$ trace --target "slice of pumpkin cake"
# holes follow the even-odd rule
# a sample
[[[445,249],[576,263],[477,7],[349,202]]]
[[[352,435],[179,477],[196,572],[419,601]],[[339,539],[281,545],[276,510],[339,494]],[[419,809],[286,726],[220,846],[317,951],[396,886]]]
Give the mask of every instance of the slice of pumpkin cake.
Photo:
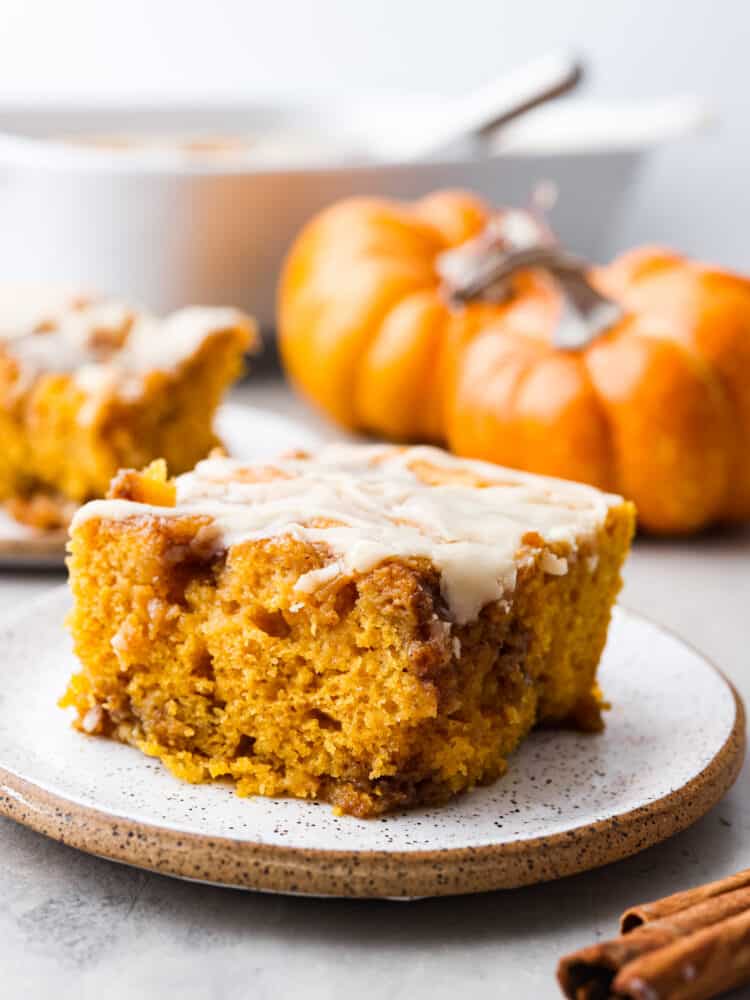
[[[117,301],[97,300],[62,290],[0,287],[0,502],[15,519],[40,529],[66,528],[73,509],[87,499],[104,496],[111,479],[121,466],[142,465],[164,456],[175,472],[188,471],[218,443],[212,419],[225,391],[241,372],[243,354],[258,343],[253,320],[232,308],[189,307],[162,319]]]
[[[596,672],[633,527],[633,505],[592,488],[453,457],[430,447],[331,445],[314,456],[300,454],[257,467],[214,456],[171,482],[161,462],[141,473],[124,471],[113,481],[108,500],[90,502],[74,517],[69,565],[75,605],[69,621],[81,666],[61,704],[77,709],[77,726],[86,733],[118,739],[159,758],[178,776],[192,782],[231,777],[241,795],[293,796],[330,801],[340,811],[368,817],[407,805],[438,802],[506,771],[508,756],[537,722],[600,727]]]

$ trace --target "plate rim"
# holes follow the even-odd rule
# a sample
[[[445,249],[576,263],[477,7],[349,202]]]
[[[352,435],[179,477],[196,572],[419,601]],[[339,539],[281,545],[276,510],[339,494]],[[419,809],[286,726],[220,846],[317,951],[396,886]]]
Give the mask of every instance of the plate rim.
[[[669,628],[618,603],[617,609],[626,619],[650,625],[700,658],[727,687],[734,701],[734,720],[726,739],[705,767],[684,784],[661,797],[616,815],[549,834],[499,844],[406,851],[392,850],[336,850],[287,846],[180,830],[132,819],[66,798],[0,765],[0,814],[59,842],[94,855],[164,875],[238,889],[325,897],[406,899],[456,895],[520,887],[554,880],[624,859],[681,832],[712,809],[736,781],[744,762],[746,745],[744,704],[733,684],[710,658]],[[11,627],[35,606],[61,597],[68,587],[56,587],[2,617],[2,627]]]

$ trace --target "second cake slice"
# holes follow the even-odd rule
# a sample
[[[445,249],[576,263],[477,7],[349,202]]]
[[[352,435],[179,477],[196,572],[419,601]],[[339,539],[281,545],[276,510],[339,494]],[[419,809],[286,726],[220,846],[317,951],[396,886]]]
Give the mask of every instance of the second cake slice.
[[[226,389],[241,372],[243,355],[258,342],[253,321],[235,309],[189,307],[162,319],[123,304],[48,290],[0,288],[0,501],[16,519],[42,529],[66,527],[72,508],[92,497],[103,496],[113,475],[123,466],[141,466],[165,456],[174,472],[187,471],[218,443],[212,427],[214,413]]]

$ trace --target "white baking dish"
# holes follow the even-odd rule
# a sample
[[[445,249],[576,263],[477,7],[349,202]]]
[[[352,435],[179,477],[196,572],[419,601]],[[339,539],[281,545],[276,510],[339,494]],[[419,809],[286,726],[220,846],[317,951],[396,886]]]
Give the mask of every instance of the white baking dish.
[[[560,194],[551,214],[552,223],[570,247],[593,258],[607,250],[607,236],[645,152],[656,143],[695,130],[706,118],[700,102],[676,101],[633,107],[604,108],[566,100],[538,110],[506,128],[489,146],[455,148],[438,163],[369,162],[357,152],[373,128],[404,127],[410,114],[440,115],[438,99],[414,98],[341,104],[53,108],[0,106],[0,280],[63,283],[110,292],[164,310],[191,303],[240,305],[253,311],[266,329],[272,325],[275,285],[281,258],[301,225],[319,208],[342,196],[365,193],[411,198],[442,186],[470,187],[493,202],[524,204],[538,180],[552,179]],[[198,160],[152,148],[120,150],[57,141],[60,136],[266,134],[303,134],[302,148],[283,148]]]

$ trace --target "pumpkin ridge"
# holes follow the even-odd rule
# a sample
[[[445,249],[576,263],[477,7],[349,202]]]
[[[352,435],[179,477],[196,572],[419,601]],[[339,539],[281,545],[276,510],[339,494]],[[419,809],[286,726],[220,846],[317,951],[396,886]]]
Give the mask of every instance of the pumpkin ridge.
[[[397,440],[443,441],[445,436],[443,412],[450,317],[437,286],[414,289],[392,304],[380,321],[362,355],[355,377],[356,419],[359,427],[386,434]]]
[[[413,206],[410,220],[420,234],[429,232],[436,244],[430,249],[429,266],[431,272],[431,282],[416,286],[390,302],[378,317],[372,321],[370,336],[362,347],[359,363],[353,374],[352,405],[355,426],[379,433],[389,433],[395,438],[404,440],[416,438],[431,441],[443,441],[445,437],[445,421],[442,415],[446,372],[450,319],[449,308],[440,297],[441,280],[436,265],[438,255],[453,245],[448,229],[446,210],[455,210],[455,202],[461,202],[462,218],[460,223],[465,232],[461,233],[462,240],[473,234],[472,226],[483,207],[479,201],[465,192],[441,192],[439,199],[424,198]],[[383,340],[383,332],[393,314],[409,304],[410,300],[433,292],[442,308],[439,321],[441,329],[432,331],[431,338],[440,356],[435,361],[428,382],[421,372],[420,396],[432,400],[433,417],[422,422],[416,432],[406,433],[394,412],[384,413],[381,406],[376,417],[367,383],[373,376],[372,366],[373,354]],[[393,259],[391,249],[360,246],[358,251],[363,255]],[[433,218],[434,212],[443,213],[440,220]],[[399,261],[404,266],[407,258],[405,254]],[[413,429],[418,423],[412,418],[410,425]],[[473,218],[466,218],[468,208]]]
[[[509,430],[514,421],[514,401],[520,380],[539,358],[537,343],[528,342],[529,355],[521,360],[516,352],[509,349],[521,334],[480,327],[475,330],[471,330],[459,350],[458,371],[450,394],[451,400],[448,427],[448,438],[451,448],[459,455],[492,461],[500,464],[518,467],[517,453],[505,449],[516,442]],[[501,338],[505,343],[505,351],[489,365],[483,360],[489,348]],[[472,392],[467,395],[467,386],[470,382]]]
[[[725,377],[712,361],[706,358],[697,343],[688,343],[681,339],[674,339],[680,349],[685,350],[695,364],[700,367],[707,381],[711,386],[718,405],[723,412],[722,419],[724,429],[720,439],[725,451],[726,483],[723,496],[711,520],[717,520],[727,517],[732,507],[734,485],[731,474],[732,470],[743,458],[743,430],[741,426],[741,415],[738,404]]]
[[[750,469],[746,460],[750,444],[750,281],[747,277],[695,261],[660,247],[645,247],[620,256],[609,268],[595,269],[592,276],[601,289],[618,297],[626,307],[650,317],[650,322],[661,324],[663,336],[685,347],[701,360],[724,396],[731,419],[727,423],[726,447],[730,457],[731,477],[723,505],[717,516],[730,522],[750,519]]]
[[[618,466],[618,458],[615,446],[615,438],[614,429],[605,405],[592,379],[586,360],[587,347],[575,352],[580,365],[581,376],[595,403],[597,410],[596,415],[600,424],[604,427],[607,441],[607,471],[605,475],[605,485],[598,487],[606,491],[617,493],[620,487],[620,478]],[[608,334],[604,333],[602,339]]]
[[[411,255],[406,257],[407,274],[399,274],[398,260],[393,254],[381,253],[373,255],[360,250],[348,257],[348,288],[356,290],[345,304],[348,311],[343,310],[338,300],[332,300],[320,292],[320,282],[324,291],[337,285],[331,276],[342,271],[335,253],[322,252],[314,263],[312,294],[309,285],[296,292],[291,317],[287,300],[281,312],[281,349],[290,373],[303,392],[320,405],[322,392],[332,405],[335,400],[335,416],[349,426],[356,425],[357,403],[355,392],[355,373],[361,358],[375,336],[384,316],[401,297],[417,289],[430,286],[429,269]],[[298,357],[299,349],[288,330],[296,326],[296,338],[302,330],[308,347],[303,358]],[[286,282],[296,261],[291,257],[282,279],[282,300],[288,299]],[[391,284],[387,290],[382,286],[385,279]],[[299,315],[304,316],[304,324],[300,324]],[[314,379],[318,371],[324,377]]]
[[[750,474],[747,470],[746,463],[747,448],[750,443],[750,407],[743,403],[736,376],[724,368],[726,363],[720,352],[711,352],[700,336],[699,324],[685,326],[684,322],[669,322],[660,315],[659,320],[665,324],[661,335],[688,353],[696,365],[700,366],[706,379],[713,383],[716,395],[724,398],[723,407],[727,412],[725,442],[732,441],[731,445],[727,444],[727,458],[730,468],[741,476],[740,488],[743,494],[738,503],[747,505],[744,517],[750,516]],[[736,491],[738,484],[730,479],[727,483],[725,498],[715,517],[731,520],[735,514],[738,502]],[[690,262],[692,271],[696,278],[720,280],[726,276],[716,272],[701,271],[700,267]],[[743,284],[750,293],[750,283],[738,276],[731,275],[732,282],[737,285]],[[711,325],[715,328],[720,327],[720,319],[716,319]],[[736,348],[732,354],[736,362]],[[750,328],[745,335],[750,338]]]
[[[525,453],[537,454],[539,442],[528,434],[529,404],[526,395],[542,377],[548,378],[548,372],[558,373],[552,378],[560,390],[560,375],[564,373],[571,391],[558,412],[552,418],[547,403],[533,415],[548,442],[553,439],[563,442],[586,440],[587,445],[580,449],[590,464],[583,475],[583,468],[571,469],[571,455],[565,455],[561,460],[559,448],[547,444],[548,460],[546,464],[524,460],[518,462],[518,467],[557,477],[589,482],[601,489],[610,491],[616,481],[614,463],[613,431],[604,406],[589,375],[584,359],[585,349],[560,351],[550,343],[545,343],[540,351],[530,358],[512,387],[509,404],[513,412],[517,435]],[[545,393],[545,397],[555,398],[553,393]],[[567,373],[573,373],[572,379]]]
[[[612,423],[614,449],[621,477],[617,489],[639,497],[640,523],[647,529],[665,533],[692,531],[717,519],[729,484],[729,457],[725,446],[728,415],[724,399],[695,355],[674,339],[652,334],[640,327],[644,320],[630,315],[608,338],[588,349],[586,357],[589,373]],[[647,424],[645,415],[660,415],[661,427]],[[633,385],[628,392],[626,364],[631,363]],[[618,392],[610,397],[604,384],[617,382]],[[611,351],[614,356],[601,362],[602,354]]]
[[[416,284],[409,288],[407,282],[405,287],[400,287],[398,282],[388,296],[384,296],[377,306],[370,305],[369,308],[362,305],[362,310],[367,316],[366,322],[362,323],[366,331],[359,343],[356,355],[352,357],[348,380],[349,412],[352,413],[355,426],[360,426],[360,406],[358,400],[358,390],[360,379],[363,375],[362,364],[375,340],[378,336],[386,317],[396,305],[400,303],[404,297],[429,287]]]

